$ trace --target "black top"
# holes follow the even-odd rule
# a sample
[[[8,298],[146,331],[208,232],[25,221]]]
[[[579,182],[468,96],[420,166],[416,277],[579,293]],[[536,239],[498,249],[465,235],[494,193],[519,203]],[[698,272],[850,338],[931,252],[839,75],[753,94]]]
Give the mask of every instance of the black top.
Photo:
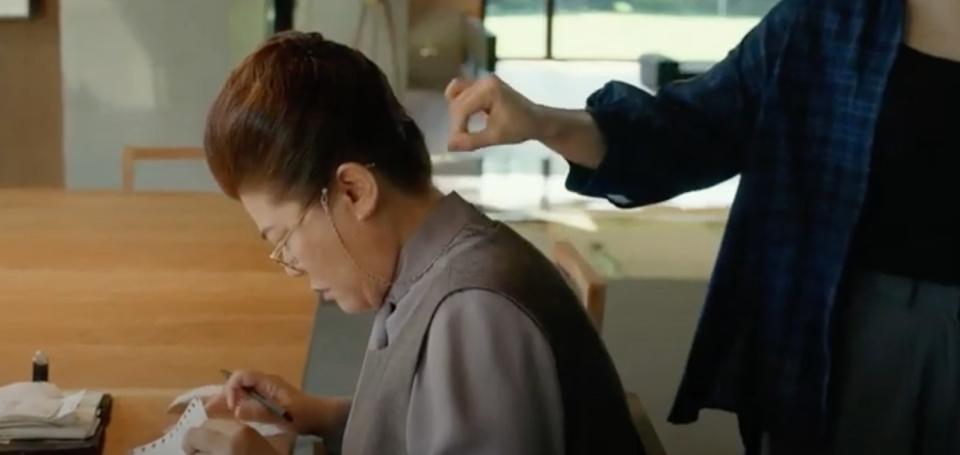
[[[855,260],[859,266],[882,272],[951,284],[960,284],[960,62],[932,56],[902,45],[888,80],[882,111],[878,121],[867,198],[861,220],[855,248]]]

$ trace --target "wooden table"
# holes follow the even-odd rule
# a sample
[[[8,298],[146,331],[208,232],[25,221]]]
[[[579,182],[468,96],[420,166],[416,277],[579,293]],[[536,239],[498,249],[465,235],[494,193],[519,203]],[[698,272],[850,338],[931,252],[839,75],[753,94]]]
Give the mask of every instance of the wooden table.
[[[67,193],[55,191],[1,190],[0,201],[0,384],[29,379],[31,354],[40,348],[50,356],[50,381],[65,389],[87,388],[106,391],[115,395],[114,419],[107,432],[106,454],[120,454],[159,435],[172,418],[162,413],[172,398],[189,388],[222,381],[219,368],[254,368],[279,374],[295,385],[301,382],[316,301],[305,282],[289,278],[267,259],[269,251],[238,203],[215,194],[157,194]]]

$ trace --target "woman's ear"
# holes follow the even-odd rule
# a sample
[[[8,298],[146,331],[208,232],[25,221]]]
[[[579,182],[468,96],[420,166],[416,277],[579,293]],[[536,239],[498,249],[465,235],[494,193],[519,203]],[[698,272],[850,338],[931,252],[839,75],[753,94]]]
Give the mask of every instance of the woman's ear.
[[[335,177],[338,185],[350,203],[350,208],[357,220],[366,220],[375,213],[379,203],[379,183],[374,173],[366,166],[356,163],[344,163],[338,167]]]

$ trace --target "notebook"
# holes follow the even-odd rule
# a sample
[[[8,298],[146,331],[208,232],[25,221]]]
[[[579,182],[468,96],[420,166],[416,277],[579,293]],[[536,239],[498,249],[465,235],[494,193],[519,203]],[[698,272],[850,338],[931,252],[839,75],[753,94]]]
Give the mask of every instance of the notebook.
[[[176,423],[169,429],[167,433],[158,439],[132,450],[132,455],[177,455],[184,454],[182,447],[184,438],[187,432],[191,429],[203,425],[208,419],[203,403],[200,399],[194,399],[190,401],[185,410]]]

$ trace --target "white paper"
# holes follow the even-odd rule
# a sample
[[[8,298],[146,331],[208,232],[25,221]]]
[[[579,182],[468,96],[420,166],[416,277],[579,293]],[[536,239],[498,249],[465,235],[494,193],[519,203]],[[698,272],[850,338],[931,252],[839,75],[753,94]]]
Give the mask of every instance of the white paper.
[[[191,429],[203,425],[208,419],[203,403],[200,399],[193,399],[188,405],[186,409],[177,422],[165,435],[158,439],[149,443],[134,449],[132,455],[177,455],[184,454],[182,447],[184,438],[187,432]]]
[[[221,393],[224,386],[216,384],[198,387],[190,390],[180,395],[174,399],[168,407],[167,412],[175,411],[180,407],[185,407],[188,403],[194,399],[200,399],[205,401]]]
[[[0,387],[0,401],[5,401],[26,398],[26,397],[41,398],[59,399],[63,398],[63,393],[54,384],[46,382],[21,382],[14,383]]]
[[[73,393],[65,397],[62,401],[62,405],[56,416],[56,420],[62,422],[67,419],[75,416],[78,409],[86,394],[86,391],[81,391],[79,392]]]
[[[198,387],[188,391],[180,395],[173,400],[168,407],[167,412],[174,412],[185,405],[196,398],[205,401],[222,392],[224,386],[217,384]],[[287,432],[283,428],[273,424],[253,422],[243,422],[265,437],[269,437],[281,434]]]
[[[81,402],[86,395],[85,391],[76,392],[66,396],[54,385],[47,383],[16,383],[0,388],[0,428],[8,428],[22,426],[35,426],[39,425],[64,426],[73,424],[77,418],[76,414]]]
[[[244,422],[244,424],[249,426],[260,434],[264,437],[268,437],[275,436],[287,432],[282,428],[276,425],[263,423],[249,422]]]
[[[24,423],[36,423],[51,422],[55,420],[58,412],[62,406],[62,400],[45,398],[37,399],[26,398],[19,400],[0,401],[0,426],[14,426]]]
[[[8,420],[0,420],[0,440],[25,439],[84,439],[94,434],[99,423],[98,409],[104,394],[99,392],[82,391],[69,393],[62,399],[51,399],[49,393],[41,393],[39,400],[50,404],[48,409],[54,414],[46,418],[27,419],[22,416],[5,415]],[[35,395],[30,401],[35,413],[38,399]],[[8,395],[8,399],[2,407],[10,406],[11,402]]]

